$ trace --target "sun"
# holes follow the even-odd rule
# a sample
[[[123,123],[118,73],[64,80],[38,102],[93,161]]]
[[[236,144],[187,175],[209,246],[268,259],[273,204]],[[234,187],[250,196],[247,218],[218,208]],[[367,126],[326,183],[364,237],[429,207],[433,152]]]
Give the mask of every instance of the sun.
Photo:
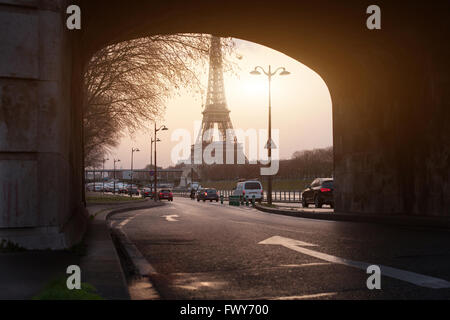
[[[261,96],[265,96],[269,93],[268,92],[267,84],[259,79],[257,80],[253,79],[249,79],[249,80],[242,82],[242,93],[248,96],[249,97],[256,98],[260,98]]]

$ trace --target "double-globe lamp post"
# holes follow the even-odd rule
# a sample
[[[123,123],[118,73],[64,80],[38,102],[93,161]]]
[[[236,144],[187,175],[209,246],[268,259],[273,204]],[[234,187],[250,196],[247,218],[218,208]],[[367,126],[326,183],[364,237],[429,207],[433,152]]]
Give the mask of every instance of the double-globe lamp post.
[[[113,194],[117,193],[116,192],[116,163],[122,161],[119,159],[113,159],[114,164],[113,169],[113,175],[114,177],[113,182],[114,180],[113,187]]]
[[[271,155],[272,157],[272,137],[271,132],[272,128],[271,121],[271,85],[272,77],[276,75],[280,71],[279,75],[283,76],[291,74],[284,67],[280,67],[276,69],[272,72],[271,64],[270,66],[269,64],[268,71],[265,71],[263,67],[257,65],[254,70],[249,73],[252,75],[261,75],[261,72],[268,77],[269,87],[269,104],[268,109],[269,107],[268,116],[268,142],[266,146],[268,150],[268,157],[269,165],[271,165],[272,160]],[[272,175],[268,175],[268,193],[267,200],[269,205],[273,204],[272,203]],[[260,71],[257,70],[262,70]]]
[[[133,162],[134,158],[133,157],[135,152],[137,152],[141,151],[137,148],[132,148],[131,157],[131,170],[130,174],[131,180],[130,192],[129,193],[130,197],[132,197],[133,189]]]
[[[159,128],[157,130],[157,126],[155,121],[154,128],[155,147],[154,150],[154,186],[155,190],[154,197],[154,201],[157,201],[158,194],[157,193],[157,142],[155,141],[158,141],[157,134],[160,130],[165,131],[169,130],[168,129],[165,125],[163,125]]]

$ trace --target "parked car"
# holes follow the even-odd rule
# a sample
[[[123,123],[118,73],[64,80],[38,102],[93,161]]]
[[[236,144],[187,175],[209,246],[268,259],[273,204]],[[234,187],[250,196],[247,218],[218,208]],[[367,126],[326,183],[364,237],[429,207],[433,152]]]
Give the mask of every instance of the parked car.
[[[163,189],[159,191],[158,196],[160,200],[167,199],[169,201],[173,201],[173,194],[171,190],[169,189]]]
[[[117,184],[114,188],[114,184],[112,187],[111,185],[110,192],[117,193],[115,194],[120,193],[121,187],[120,188]]]
[[[87,185],[87,190],[90,191],[97,192],[101,192],[103,191],[103,187],[102,183],[90,183],[88,184]]]
[[[137,186],[135,185],[131,186],[130,184],[126,189],[126,194],[130,194],[131,193],[133,195],[139,195],[139,190]]]
[[[212,188],[203,188],[205,189],[201,189],[197,194],[197,201],[203,200],[204,202],[207,200],[212,201],[210,202],[214,201],[218,202],[219,201],[219,197],[216,189]]]
[[[145,198],[148,197],[152,198],[152,192],[150,188],[144,188],[140,190],[140,193],[141,197]]]
[[[247,181],[239,182],[233,192],[234,197],[235,196],[239,196],[242,198],[248,197],[249,200],[252,200],[253,198],[260,203],[263,201],[264,195],[263,191],[263,187],[260,181],[254,180],[249,180]]]
[[[119,186],[121,185],[119,185],[118,188],[118,193],[121,194],[127,194],[128,192],[128,187],[124,185]]]
[[[325,204],[329,205],[333,208],[334,207],[333,188],[333,178],[318,178],[313,181],[302,193],[302,206],[306,208],[311,204],[314,204],[316,208],[321,208]]]
[[[109,183],[105,183],[104,191],[107,192],[112,192],[113,190],[113,185],[112,185]]]

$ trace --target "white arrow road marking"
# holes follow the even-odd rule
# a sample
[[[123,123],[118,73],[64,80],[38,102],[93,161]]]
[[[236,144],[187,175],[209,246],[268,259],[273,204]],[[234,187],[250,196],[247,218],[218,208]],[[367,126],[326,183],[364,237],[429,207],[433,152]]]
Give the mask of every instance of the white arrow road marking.
[[[363,270],[367,270],[367,267],[374,264],[350,260],[330,255],[304,248],[301,246],[316,246],[316,245],[305,243],[297,240],[276,236],[275,236],[262,241],[258,244],[273,245],[280,245],[290,249],[313,257],[333,263],[345,265]],[[445,280],[420,274],[391,267],[382,265],[377,265],[380,267],[382,276],[386,276],[407,282],[423,287],[437,289],[446,288],[450,288],[450,282]]]
[[[166,215],[161,217],[165,217],[167,221],[174,222],[178,221],[178,220],[174,218],[180,217],[177,215]]]

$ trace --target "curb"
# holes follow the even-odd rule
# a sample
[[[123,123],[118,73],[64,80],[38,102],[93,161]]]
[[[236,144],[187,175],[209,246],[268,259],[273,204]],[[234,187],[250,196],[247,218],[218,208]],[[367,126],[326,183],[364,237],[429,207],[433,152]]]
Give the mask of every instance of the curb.
[[[137,200],[130,200],[119,202],[120,201],[112,202],[89,202],[87,203],[87,207],[99,205],[111,206],[115,206],[131,204],[135,204],[142,203],[147,201],[147,199],[141,199]]]
[[[115,261],[117,270],[116,272],[117,276],[110,277],[110,281],[112,281],[109,285],[112,289],[113,294],[112,296],[108,293],[105,297],[108,299],[128,299],[132,298],[129,285],[127,279],[126,273],[122,264],[122,257],[120,253],[124,252],[120,250],[121,242],[118,246],[117,241],[118,238],[109,224],[107,219],[116,214],[155,207],[155,206],[152,200],[152,205],[146,204],[141,202],[137,203],[131,203],[114,208],[104,208],[94,214],[95,218],[89,223],[93,226],[96,225],[102,225],[100,232],[104,232],[104,235],[107,239],[108,245],[104,244],[100,244],[100,246],[106,246],[111,249],[108,258],[111,261]],[[102,277],[98,278],[94,275],[98,272],[94,263],[94,267],[90,267],[89,272],[94,276],[90,282],[95,286],[104,285],[104,280]],[[97,240],[93,239],[87,243],[88,247],[94,248],[94,252],[98,251],[97,244]],[[126,291],[126,297],[123,295],[119,298],[113,293],[121,290],[119,287]],[[86,259],[86,264],[92,264],[92,261],[96,261],[98,257]],[[165,205],[159,202],[156,206]],[[86,209],[94,210],[96,209],[91,207]],[[101,248],[102,253],[105,248]],[[97,285],[96,281],[100,281]],[[101,240],[100,243],[105,241]]]
[[[393,225],[400,226],[425,227],[446,229],[450,229],[450,218],[439,218],[419,216],[411,216],[397,215],[389,216],[369,215],[365,215],[346,213],[326,213],[313,211],[297,210],[287,210],[283,209],[269,208],[256,204],[255,208],[263,212],[289,216],[310,219],[323,220],[340,221],[366,223],[372,223]]]
[[[150,280],[152,276],[157,275],[156,271],[139,250],[131,241],[120,226],[116,227],[112,227],[109,223],[108,227],[112,235],[118,242],[113,241],[116,251],[120,251],[125,255],[125,259],[131,263],[137,278],[133,280],[133,284],[128,289],[131,298],[147,300],[160,300],[161,298],[159,294]],[[126,212],[153,208],[163,206],[165,205],[160,202],[154,203],[152,200],[152,205],[144,205],[118,209],[108,212],[105,217],[106,223],[114,215]],[[117,255],[120,262],[120,258],[118,253]]]
[[[112,216],[116,214],[132,211],[144,209],[148,209],[160,206],[163,206],[164,204],[158,201],[156,206],[152,200],[153,205],[139,205],[131,207],[125,207],[116,209],[114,208],[106,209],[111,211],[107,213],[104,220],[106,221]],[[145,201],[140,202],[141,203]]]
[[[158,274],[151,264],[146,259],[133,243],[129,239],[127,235],[119,228],[110,229],[117,242],[116,246],[120,246],[122,248],[117,248],[125,255],[125,259],[129,261],[132,264],[133,272],[136,275],[133,280],[133,283],[129,289],[130,298],[132,299],[138,297],[139,300],[160,300],[161,298],[151,281],[151,277]],[[138,289],[136,294],[136,288]]]

